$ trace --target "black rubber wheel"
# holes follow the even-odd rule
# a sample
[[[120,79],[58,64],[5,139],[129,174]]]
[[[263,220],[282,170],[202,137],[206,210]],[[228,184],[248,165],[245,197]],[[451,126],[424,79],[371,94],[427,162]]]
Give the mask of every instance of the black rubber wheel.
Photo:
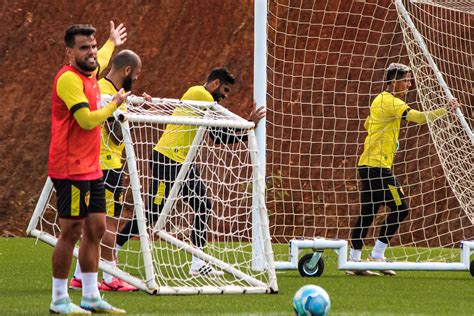
[[[300,258],[299,262],[298,263],[298,270],[301,276],[304,277],[317,277],[321,276],[324,270],[324,262],[322,256],[319,260],[314,268],[312,269],[309,268],[308,265],[313,256],[313,253],[309,253]]]
[[[472,262],[471,260],[470,266],[470,270],[469,268],[471,276],[473,276],[474,278],[474,260]]]

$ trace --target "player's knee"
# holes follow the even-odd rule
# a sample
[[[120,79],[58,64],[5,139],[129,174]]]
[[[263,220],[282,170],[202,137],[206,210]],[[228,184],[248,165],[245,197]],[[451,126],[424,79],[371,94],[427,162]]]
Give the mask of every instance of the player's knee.
[[[73,243],[77,242],[81,237],[83,225],[83,221],[79,220],[73,220],[75,221],[70,221],[66,224],[61,226],[61,231],[60,238],[64,241],[68,242]]]
[[[106,223],[105,218],[100,220],[90,221],[86,222],[83,231],[84,237],[88,239],[89,240],[96,241],[100,241],[100,240],[103,236],[105,232],[106,227]]]

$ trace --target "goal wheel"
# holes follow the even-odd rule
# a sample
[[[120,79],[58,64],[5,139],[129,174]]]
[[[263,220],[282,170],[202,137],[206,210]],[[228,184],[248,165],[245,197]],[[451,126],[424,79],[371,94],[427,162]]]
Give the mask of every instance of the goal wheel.
[[[474,260],[472,261],[471,261],[470,265],[470,269],[469,269],[471,276],[473,276],[474,278]]]
[[[298,265],[298,271],[302,277],[317,277],[321,276],[324,270],[324,261],[322,257],[322,252],[316,252],[314,253],[310,253],[305,255],[299,260]]]

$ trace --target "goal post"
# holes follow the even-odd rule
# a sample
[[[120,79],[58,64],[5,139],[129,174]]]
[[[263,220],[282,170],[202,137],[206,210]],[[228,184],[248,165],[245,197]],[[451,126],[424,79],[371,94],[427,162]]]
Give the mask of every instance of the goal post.
[[[121,122],[124,146],[123,169],[123,209],[119,219],[119,230],[111,232],[118,236],[122,234],[121,228],[135,217],[139,232],[127,236],[128,241],[118,251],[118,262],[116,266],[101,259],[99,268],[141,289],[153,294],[215,294],[238,293],[274,293],[278,291],[264,197],[264,179],[259,170],[258,151],[253,123],[243,119],[216,103],[154,98],[149,102],[140,97],[129,97],[126,111],[116,111],[115,116]],[[160,190],[153,197],[152,184],[156,176],[153,171],[155,147],[168,126],[173,126],[176,133],[192,130],[196,132],[192,142],[186,150],[186,159],[180,163],[169,159],[159,162],[159,167],[167,173],[178,167],[179,171],[173,181],[165,184],[169,189],[169,194],[161,195]],[[60,233],[55,205],[54,187],[48,179],[28,228],[28,234],[54,246]],[[208,275],[191,274],[190,268],[196,257],[219,273]],[[159,198],[163,199],[162,207],[156,214],[151,205]],[[196,246],[193,237],[201,233],[205,241],[204,245]],[[103,101],[110,101],[110,96],[102,95]],[[201,203],[207,207],[202,210],[197,203]],[[253,222],[255,215],[260,221]],[[76,246],[75,257],[79,253]]]
[[[474,236],[474,189],[474,144],[471,129],[474,97],[472,85],[474,74],[472,70],[474,8],[471,1],[403,0],[361,1],[325,1],[273,0],[267,2],[266,27],[261,36],[266,36],[266,63],[257,67],[265,67],[267,100],[266,151],[267,206],[270,216],[270,230],[273,243],[290,243],[290,252],[276,254],[276,269],[297,268],[301,249],[319,250],[336,249],[338,267],[342,269],[447,270],[468,270]],[[402,121],[398,149],[392,171],[400,183],[409,202],[409,214],[392,238],[385,255],[390,262],[348,262],[348,255],[351,230],[360,214],[360,187],[357,166],[367,132],[364,127],[372,100],[385,89],[384,72],[390,63],[404,63],[412,68],[414,86],[406,100],[411,108],[421,111],[431,111],[441,107],[447,108],[447,115],[423,126]],[[380,207],[364,241],[363,259],[367,258],[390,211],[387,207]],[[462,106],[453,111],[447,105],[452,98],[457,98]]]

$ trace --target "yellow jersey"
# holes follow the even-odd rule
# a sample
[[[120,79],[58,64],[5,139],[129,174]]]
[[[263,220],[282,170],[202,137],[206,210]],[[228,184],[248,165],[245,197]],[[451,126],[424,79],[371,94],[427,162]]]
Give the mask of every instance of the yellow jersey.
[[[198,126],[188,125],[182,125],[168,124],[154,149],[170,159],[179,163],[183,163],[185,160],[198,129]],[[185,94],[182,96],[181,100],[187,100],[200,101],[215,102],[210,92],[207,91],[204,86],[193,86],[187,90]],[[190,111],[183,108],[177,107],[173,112],[172,116],[185,116],[196,115],[196,113],[190,113]]]
[[[103,125],[101,129],[100,161],[100,165],[102,170],[114,169],[118,169],[122,167],[122,155],[124,147],[123,142],[118,145],[113,142],[111,137],[110,137],[108,129]],[[118,91],[112,82],[105,78],[103,78],[98,81],[99,88],[102,94],[115,95]],[[125,113],[127,107],[123,104],[118,108]],[[106,122],[103,124],[107,124]]]
[[[395,154],[398,148],[398,142],[401,120],[405,111],[409,110],[409,106],[402,100],[392,95],[391,93],[384,91],[377,96],[373,101],[370,108],[370,113],[365,122],[364,126],[368,133],[365,139],[364,146],[364,150],[357,165],[362,166],[385,168],[391,168],[392,166]]]

